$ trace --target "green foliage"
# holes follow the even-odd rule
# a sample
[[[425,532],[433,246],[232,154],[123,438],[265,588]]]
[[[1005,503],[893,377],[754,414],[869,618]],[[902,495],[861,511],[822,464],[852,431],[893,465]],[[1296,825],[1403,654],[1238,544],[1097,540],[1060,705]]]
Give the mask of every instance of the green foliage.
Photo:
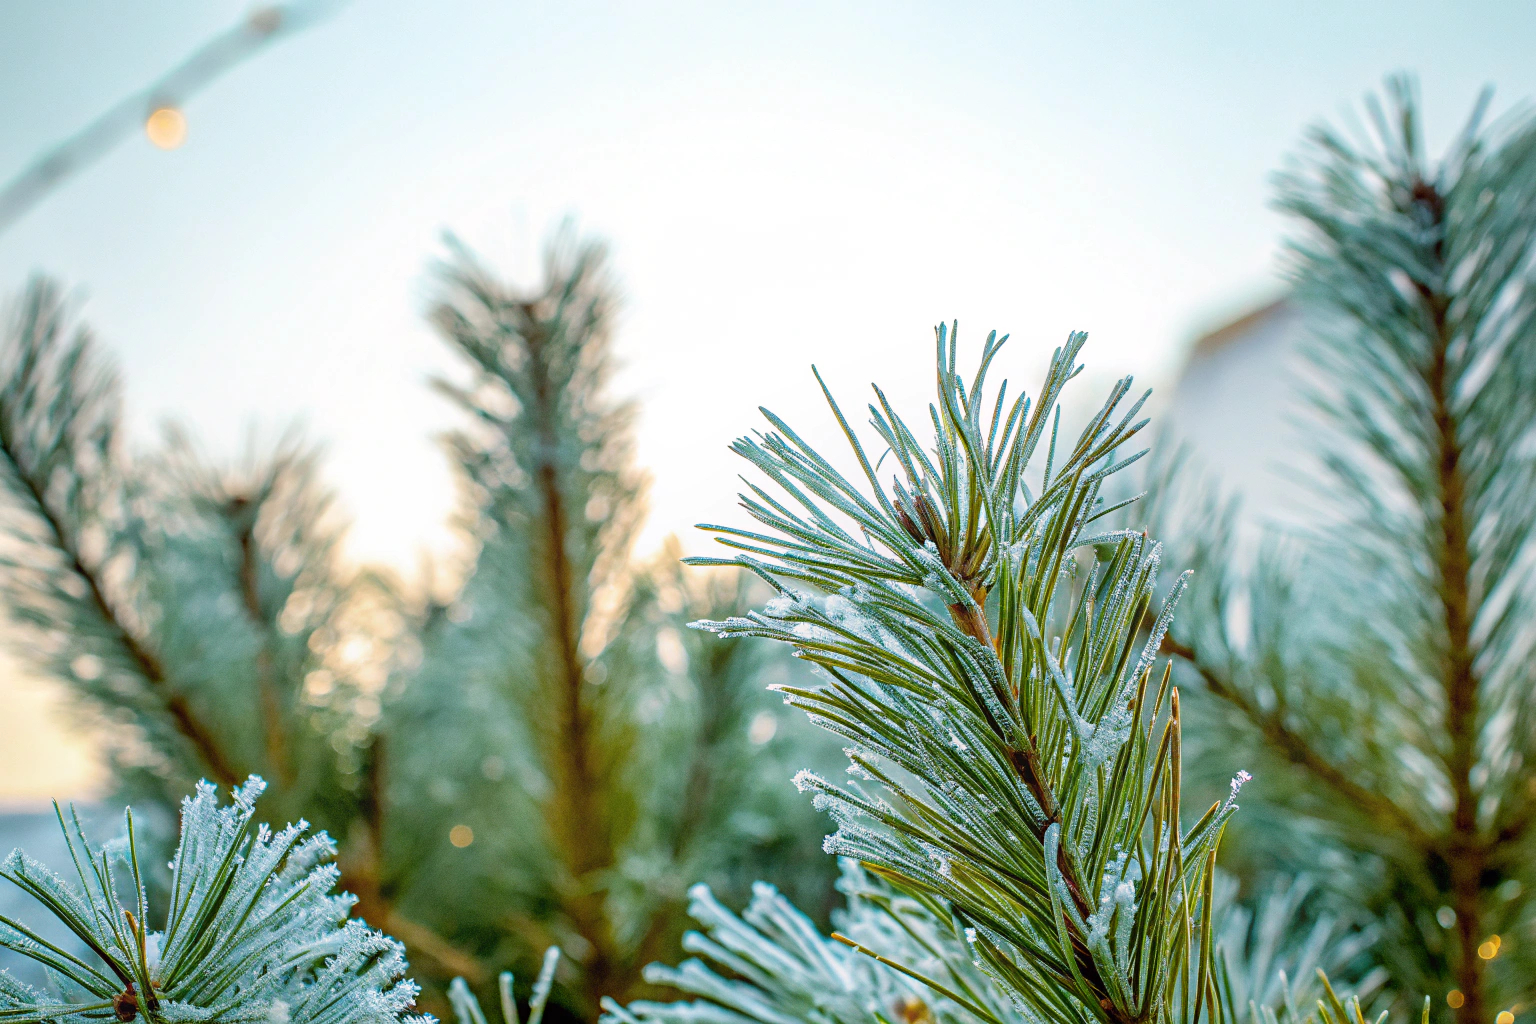
[[[1315,1019],[1322,1024],[1367,1024],[1368,1020],[1357,997],[1347,997],[1341,1000],[1325,976],[1320,975],[1320,981],[1324,989],[1324,998],[1317,999]],[[1428,1024],[1431,1005],[1430,997],[1425,997],[1421,1019],[1424,1024]],[[1384,1024],[1388,1016],[1387,1011],[1383,1011],[1373,1024]],[[1293,1019],[1296,1015],[1294,1008],[1289,1007]],[[1273,1024],[1273,1018],[1266,1018],[1266,1024]]]
[[[331,893],[340,872],[327,861],[336,849],[324,832],[304,839],[305,822],[277,832],[249,827],[264,782],[254,777],[233,793],[234,806],[219,808],[214,787],[205,783],[182,806],[181,837],[171,864],[171,885],[163,929],[151,930],[149,903],[131,811],[126,813],[126,836],[103,847],[92,847],[75,815],[58,814],[79,884],[70,883],[17,850],[8,857],[0,876],[21,888],[68,929],[82,946],[78,954],[51,942],[20,922],[0,917],[0,945],[49,968],[51,992],[39,992],[0,971],[0,1019],[22,1023],[144,1019],[155,1024],[206,1022],[285,1022],[289,1024],[425,1024],[430,1018],[405,1016],[419,989],[403,977],[406,967],[401,944],[347,917],[353,899]],[[126,883],[131,906],[124,906],[120,896]]]
[[[1135,419],[1144,399],[1123,406],[1131,380],[1121,380],[1071,445],[1058,445],[1060,396],[1087,336],[1075,333],[1056,353],[1037,397],[984,396],[986,373],[1003,342],[991,335],[970,384],[958,374],[953,336],[941,326],[937,344],[938,403],[931,409],[934,440],[927,450],[878,390],[869,415],[895,475],[888,492],[837,404],[826,395],[869,490],[854,484],[770,412],[772,430],[735,446],[783,495],[753,484],[742,503],[768,532],[715,526],[723,542],[743,552],[730,562],[752,568],[781,592],[761,613],[699,625],[727,636],[757,636],[787,643],[825,674],[818,687],[784,686],[785,700],[849,741],[850,772],[862,781],[842,788],[806,771],[796,779],[839,824],[825,849],[852,857],[942,917],[953,913],[978,964],[1026,1016],[1058,1021],[1143,1021],[1218,1016],[1212,938],[1215,850],[1239,786],[1186,829],[1181,822],[1179,694],[1151,669],[1178,595],[1152,608],[1161,548],[1143,533],[1094,531],[1092,525],[1117,509],[1100,497],[1106,479],[1140,457],[1117,455],[1145,423]],[[1038,450],[1046,465],[1032,483],[1026,475]]]
[[[672,556],[647,565],[629,547],[643,510],[644,476],[634,467],[630,408],[608,398],[608,334],[615,293],[599,249],[560,238],[550,250],[546,285],[525,295],[495,282],[463,252],[444,271],[434,322],[472,370],[465,386],[440,385],[465,413],[465,426],[446,440],[465,487],[460,524],[469,564],[425,596],[381,573],[351,567],[339,550],[346,526],[321,480],[315,450],[291,438],[229,466],[215,466],[174,431],[150,454],[126,450],[115,373],[53,285],[37,281],[17,306],[0,355],[1,593],[11,620],[7,636],[34,669],[63,681],[109,754],[118,786],[152,827],[200,777],[233,787],[250,772],[272,780],[271,805],[291,820],[306,817],[339,837],[341,885],[358,896],[357,914],[406,942],[437,1008],[454,974],[484,986],[505,965],[525,971],[553,941],[569,950],[551,999],[565,1011],[594,1011],[601,995],[637,995],[642,965],[673,948],[684,927],[687,884],[701,878],[733,894],[762,874],[779,880],[809,906],[825,905],[833,872],[814,846],[814,814],[787,786],[791,762],[817,758],[814,730],[780,715],[763,684],[793,679],[789,661],[768,646],[725,645],[686,630],[689,620],[740,613],[748,598],[738,573],[685,581]],[[168,851],[170,837],[151,830],[143,840]]]
[[[805,1021],[815,1024],[876,1024],[880,1021],[964,1021],[1005,1019],[1013,1015],[1006,996],[973,964],[960,929],[951,916],[936,917],[926,904],[903,896],[851,861],[844,861],[840,888],[848,898],[847,908],[833,917],[838,930],[832,938],[823,937],[812,922],[772,886],[759,882],[747,907],[739,918],[721,904],[707,886],[695,886],[689,912],[705,931],[686,935],[684,950],[709,960],[691,959],[676,968],[653,964],[646,977],[697,997],[689,1002],[634,1002],[627,1009],[609,1002],[607,1024],[739,1024],[744,1019],[770,1024]],[[942,992],[913,977],[923,971],[943,985]]]
[[[130,464],[122,448],[117,377],[85,328],[73,325],[58,289],[38,280],[20,303],[0,357],[0,464],[6,491],[3,595],[17,638],[35,666],[70,683],[93,714],[119,726],[98,731],[126,787],[170,809],[199,776],[237,785],[249,769],[276,780],[283,811],[305,811],[329,828],[345,820],[330,809],[343,794],[349,748],[337,753],[329,737],[356,737],[350,708],[303,700],[303,680],[326,665],[342,676],[340,612],[352,594],[338,567],[331,496],[316,478],[313,454],[290,439],[269,457],[223,473],[204,466],[182,437],[172,434],[162,454]]]
[[[1531,574],[1536,406],[1536,119],[1526,110],[1484,129],[1479,110],[1437,163],[1425,157],[1423,127],[1411,84],[1400,79],[1368,107],[1370,130],[1357,142],[1324,127],[1280,179],[1280,207],[1301,222],[1290,259],[1298,299],[1318,326],[1305,373],[1324,429],[1315,430],[1318,528],[1305,536],[1267,542],[1255,566],[1244,570],[1228,531],[1200,523],[1189,536],[1204,581],[1166,649],[1183,655],[1214,702],[1212,728],[1224,759],[1241,742],[1266,783],[1259,790],[1263,828],[1252,856],[1328,867],[1322,876],[1354,913],[1375,916],[1384,932],[1378,952],[1400,991],[1442,998],[1458,988],[1466,1000],[1456,1019],[1480,1021],[1536,998],[1536,877],[1531,874],[1536,793],[1529,784],[1536,705],[1531,645],[1536,593]]]
[[[826,1024],[970,1024],[1040,1020],[1015,1006],[973,960],[957,920],[940,907],[904,895],[845,860],[840,888],[848,897],[847,909],[833,916],[838,932],[829,940],[772,887],[761,883],[740,918],[721,905],[704,885],[694,889],[691,913],[705,931],[687,934],[684,949],[697,955],[677,968],[654,965],[646,975],[696,997],[684,1003],[637,1002],[624,1009],[610,1002],[604,1024],[789,1024],[790,1020]],[[1324,916],[1307,921],[1308,883],[1292,880],[1271,888],[1258,903],[1256,912],[1232,901],[1236,884],[1218,874],[1215,910],[1216,976],[1222,1019],[1257,1024],[1326,1020],[1312,1009],[1333,992],[1322,971],[1346,969],[1370,938]],[[1366,979],[1364,994],[1368,1005],[1372,980]],[[1359,1006],[1362,994],[1347,1000]]]
[[[541,1024],[552,988],[554,975],[562,953],[558,947],[551,947],[546,953],[529,1001],[529,1024]],[[450,998],[458,1024],[487,1024],[487,1019],[476,996],[462,978],[455,978],[449,989]],[[498,979],[498,994],[504,1024],[522,1024],[514,994],[514,977],[511,972],[502,972]]]
[[[559,943],[580,966],[581,981],[567,998],[593,1012],[601,995],[634,996],[643,965],[673,949],[685,925],[686,887],[699,877],[740,892],[754,875],[769,871],[813,901],[831,879],[812,842],[813,822],[787,785],[787,754],[806,745],[789,722],[778,722],[763,684],[790,676],[765,645],[737,649],[688,632],[687,621],[742,610],[746,598],[739,573],[685,581],[673,552],[651,565],[636,564],[628,549],[642,509],[644,481],[632,460],[631,406],[608,400],[609,334],[615,299],[601,248],[562,237],[549,250],[544,290],[526,294],[501,284],[461,249],[443,273],[443,295],[431,319],[473,371],[467,383],[438,385],[467,415],[468,426],[446,438],[467,490],[466,515],[479,547],[463,592],[446,607],[427,609],[420,632],[422,664],[391,711],[404,732],[456,737],[466,755],[405,762],[388,783],[405,824],[395,833],[403,850],[462,821],[490,839],[479,882],[506,897],[487,915],[481,884],[434,886],[431,895],[446,920],[478,924],[491,942],[510,927],[528,950]],[[442,804],[411,799],[447,780],[458,795]],[[438,845],[412,854],[447,868],[454,853]],[[748,734],[758,716],[767,716],[773,738],[755,745]]]

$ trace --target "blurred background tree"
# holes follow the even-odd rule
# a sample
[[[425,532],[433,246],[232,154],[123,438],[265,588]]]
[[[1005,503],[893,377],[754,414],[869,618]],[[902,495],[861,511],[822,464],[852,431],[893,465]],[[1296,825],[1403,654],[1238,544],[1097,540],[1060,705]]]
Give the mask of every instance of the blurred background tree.
[[[1315,869],[1357,919],[1375,918],[1383,937],[1375,951],[1401,994],[1430,994],[1459,1021],[1510,1021],[1536,998],[1536,879],[1532,871],[1536,791],[1530,772],[1536,741],[1536,581],[1532,580],[1536,471],[1536,119],[1525,109],[1488,128],[1480,121],[1487,97],[1439,163],[1429,160],[1413,83],[1391,80],[1384,103],[1372,99],[1360,141],[1321,127],[1280,179],[1279,207],[1302,222],[1290,254],[1296,295],[1317,329],[1304,373],[1317,412],[1312,486],[1315,528],[1268,531],[1255,557],[1244,557],[1233,517],[1215,509],[1181,524],[1191,550],[1173,561],[1195,566],[1197,582],[1165,644],[1206,694],[1207,745],[1230,764],[1234,736],[1243,738],[1255,779],[1232,845],[1253,866]]]
[[[56,285],[36,280],[14,308],[0,357],[0,467],[5,483],[2,587],[13,643],[35,669],[65,682],[104,747],[118,793],[142,810],[159,809],[166,839],[180,798],[200,776],[227,786],[262,774],[273,821],[308,819],[340,840],[344,887],[359,896],[358,914],[405,941],[432,1008],[455,973],[482,985],[504,966],[529,979],[546,944],[558,940],[569,954],[555,997],[569,1011],[589,1017],[601,996],[634,997],[644,963],[673,955],[684,926],[688,885],[701,879],[743,900],[753,878],[766,877],[825,915],[834,867],[820,853],[815,817],[788,785],[793,768],[822,759],[808,726],[777,714],[766,684],[789,679],[789,661],[760,645],[726,645],[683,626],[741,609],[747,584],[731,575],[680,577],[674,553],[648,563],[633,557],[630,539],[643,514],[645,476],[633,464],[630,406],[609,397],[609,333],[617,297],[601,248],[565,231],[549,247],[542,286],[525,292],[501,284],[461,249],[441,271],[432,322],[471,368],[467,382],[437,384],[465,412],[465,425],[445,440],[463,483],[464,571],[419,593],[385,574],[349,566],[337,550],[346,525],[320,475],[316,449],[290,436],[231,465],[214,464],[174,429],[152,454],[132,453],[122,433],[117,376]]]

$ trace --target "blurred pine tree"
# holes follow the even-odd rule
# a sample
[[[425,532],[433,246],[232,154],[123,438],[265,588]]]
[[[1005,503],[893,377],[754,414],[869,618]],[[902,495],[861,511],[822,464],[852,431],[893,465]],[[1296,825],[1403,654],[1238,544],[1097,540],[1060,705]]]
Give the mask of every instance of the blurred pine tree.
[[[342,887],[359,896],[358,914],[406,942],[432,1006],[453,974],[484,984],[500,966],[530,977],[547,942],[559,941],[569,954],[554,997],[571,1012],[590,1014],[601,996],[634,997],[645,962],[674,950],[686,920],[687,886],[700,879],[744,898],[753,877],[768,876],[814,908],[828,906],[832,877],[811,816],[787,781],[818,741],[802,723],[777,716],[764,684],[789,680],[790,664],[765,645],[742,648],[684,630],[687,621],[741,610],[745,583],[729,576],[683,582],[674,553],[645,565],[629,547],[643,512],[644,476],[633,465],[630,407],[608,398],[608,335],[616,295],[600,248],[564,232],[549,246],[544,286],[524,294],[500,284],[460,249],[443,272],[434,323],[473,370],[467,386],[439,385],[466,413],[466,426],[446,440],[465,486],[461,526],[476,555],[456,595],[445,601],[413,596],[386,574],[351,568],[337,550],[346,526],[319,474],[316,452],[292,437],[233,466],[214,466],[175,431],[153,455],[131,454],[122,435],[117,375],[53,283],[35,281],[17,305],[0,354],[0,471],[5,485],[0,590],[11,620],[10,637],[35,668],[66,683],[97,728],[121,795],[161,814],[160,834],[169,841],[175,804],[200,776],[231,787],[253,772],[267,778],[273,820],[309,819],[341,842]]]
[[[1184,527],[1197,582],[1164,649],[1184,658],[1208,695],[1205,744],[1226,760],[1245,742],[1257,777],[1239,844],[1256,862],[1316,868],[1348,909],[1378,919],[1384,937],[1375,950],[1400,994],[1430,994],[1459,1020],[1483,1024],[1505,1009],[1518,1014],[1536,998],[1536,789],[1529,770],[1536,753],[1536,678],[1532,536],[1536,516],[1536,118],[1524,109],[1491,128],[1480,123],[1487,97],[1439,163],[1429,160],[1414,86],[1403,78],[1390,82],[1386,105],[1372,99],[1363,142],[1318,128],[1308,151],[1281,176],[1279,207],[1303,222],[1291,256],[1296,294],[1321,325],[1306,374],[1324,425],[1316,432],[1318,529],[1305,536],[1270,536],[1250,570],[1237,555],[1230,518]]]

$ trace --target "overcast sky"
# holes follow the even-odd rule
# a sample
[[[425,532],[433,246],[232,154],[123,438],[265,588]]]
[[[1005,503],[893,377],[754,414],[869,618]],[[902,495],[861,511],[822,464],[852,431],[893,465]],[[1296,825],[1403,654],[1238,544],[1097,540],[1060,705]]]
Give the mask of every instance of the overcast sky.
[[[929,386],[932,323],[955,317],[973,344],[991,327],[1014,333],[1013,375],[1028,379],[1069,328],[1093,333],[1087,356],[1100,378],[1132,371],[1152,383],[1169,381],[1191,336],[1274,289],[1279,219],[1267,209],[1269,175],[1312,120],[1337,114],[1397,68],[1419,73],[1436,140],[1458,127],[1481,85],[1495,84],[1500,107],[1536,94],[1536,3],[1442,3],[599,4],[357,0],[326,23],[253,59],[190,102],[186,146],[167,154],[137,136],[65,186],[0,238],[0,289],[12,294],[35,269],[67,280],[125,372],[133,431],[147,443],[162,420],[184,421],[215,454],[233,451],[253,425],[271,435],[296,419],[329,445],[329,471],[355,521],[351,552],[409,569],[421,550],[443,547],[452,482],[431,438],[453,419],[422,382],[451,363],[421,320],[441,232],[449,227],[509,274],[526,279],[545,231],[566,213],[610,241],[627,299],[618,337],[622,390],[643,402],[639,454],[656,478],[647,543],[698,520],[730,517],[735,485],[729,438],[754,426],[762,403],[828,437],[808,367],[814,360],[857,409],[872,378],[913,401]],[[158,74],[245,11],[243,3],[53,0],[0,4],[0,178]]]

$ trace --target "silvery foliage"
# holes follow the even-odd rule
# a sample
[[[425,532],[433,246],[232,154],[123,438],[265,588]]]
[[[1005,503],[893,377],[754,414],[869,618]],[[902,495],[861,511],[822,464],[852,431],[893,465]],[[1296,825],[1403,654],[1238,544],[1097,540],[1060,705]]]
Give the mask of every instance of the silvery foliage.
[[[1277,1024],[1281,1022],[1326,1022],[1336,995],[1327,976],[1356,972],[1378,937],[1374,928],[1356,928],[1327,909],[1326,901],[1314,899],[1320,893],[1315,880],[1306,876],[1273,878],[1254,900],[1247,903],[1237,900],[1237,880],[1218,872],[1214,897],[1215,973],[1218,996],[1226,1019],[1243,1024]],[[1349,1008],[1350,1021],[1384,998],[1385,971],[1374,965],[1361,973],[1354,992],[1338,1004]]]
[[[1158,610],[1152,607],[1162,548],[1142,532],[1093,529],[1118,507],[1101,499],[1104,482],[1143,454],[1120,455],[1146,421],[1136,419],[1146,396],[1123,407],[1132,381],[1121,379],[1072,444],[1061,443],[1059,401],[1087,335],[1075,334],[1054,354],[1040,395],[1006,402],[1006,382],[993,400],[983,394],[987,370],[1005,341],[991,335],[969,384],[957,373],[954,337],[942,326],[937,330],[937,403],[930,407],[934,441],[926,448],[876,387],[870,419],[886,452],[874,464],[828,391],[827,397],[869,489],[856,486],[777,417],[765,412],[774,429],[734,445],[781,493],[751,483],[742,503],[767,531],[714,527],[739,556],[700,564],[742,564],[773,584],[780,596],[750,616],[698,624],[726,636],[760,636],[786,642],[826,675],[821,688],[783,687],[787,702],[846,739],[854,782],[842,787],[807,772],[796,778],[839,825],[825,848],[862,861],[910,895],[943,902],[955,916],[969,952],[1021,1012],[1056,1021],[1150,1022],[1187,1012],[1215,1016],[1210,914],[1216,845],[1237,793],[1182,829],[1178,694],[1152,667],[1180,588]],[[893,462],[889,492],[875,467]]]
[[[1256,853],[1278,865],[1329,863],[1326,880],[1345,906],[1382,922],[1379,956],[1400,993],[1463,992],[1459,1017],[1481,1021],[1536,999],[1536,859],[1536,791],[1529,785],[1536,746],[1536,386],[1536,117],[1527,105],[1486,123],[1487,94],[1437,158],[1413,80],[1393,77],[1354,125],[1317,126],[1277,180],[1277,208],[1294,218],[1288,260],[1296,301],[1309,323],[1299,382],[1313,409],[1298,463],[1309,529],[1266,529],[1256,559],[1239,558],[1245,539],[1207,514],[1185,533],[1201,573],[1167,646],[1184,654],[1219,719],[1222,757],[1241,745],[1267,781],[1253,808],[1266,821]],[[1485,959],[1477,950],[1496,935],[1523,935]]]
[[[696,956],[677,967],[655,964],[646,970],[646,981],[675,988],[698,998],[685,1002],[635,1002],[625,1009],[609,1000],[603,1024],[793,1024],[878,1024],[882,1022],[973,1024],[980,1021],[1021,1020],[1005,994],[974,965],[954,918],[934,913],[933,906],[903,895],[868,874],[855,862],[845,858],[839,888],[847,897],[846,909],[834,914],[835,936],[825,938],[812,922],[771,885],[757,883],[751,902],[739,917],[721,904],[704,884],[691,889],[690,915],[703,927],[684,936],[684,949]],[[941,992],[915,975],[943,980]]]
[[[1054,355],[1038,396],[984,398],[986,372],[1005,340],[990,336],[969,385],[957,371],[954,335],[937,329],[937,403],[929,408],[934,440],[926,448],[876,387],[869,418],[885,451],[875,461],[822,384],[868,489],[849,480],[782,420],[764,410],[773,430],[734,445],[779,492],[750,482],[742,504],[766,531],[711,526],[738,556],[695,564],[736,564],[758,573],[779,593],[760,613],[697,625],[728,637],[757,636],[788,643],[824,675],[822,687],[782,687],[787,702],[845,739],[853,782],[841,787],[805,771],[796,780],[838,824],[825,849],[852,858],[945,924],[955,944],[922,969],[869,951],[982,1021],[1156,1022],[1240,1020],[1230,961],[1217,956],[1215,849],[1247,773],[1237,772],[1228,795],[1185,828],[1180,804],[1181,748],[1178,692],[1153,667],[1185,578],[1154,608],[1161,549],[1145,532],[1093,526],[1129,504],[1104,498],[1105,481],[1146,453],[1121,454],[1146,421],[1136,417],[1146,397],[1122,407],[1132,383],[1122,379],[1072,444],[1061,443],[1059,402],[1087,336],[1075,333]],[[844,964],[806,937],[800,959],[839,975]],[[685,986],[708,983],[696,971],[666,977]],[[767,892],[754,914],[765,924],[774,919]],[[888,457],[893,477],[888,492],[877,473]],[[700,893],[695,907],[724,923]],[[722,963],[741,973],[739,950]],[[975,967],[977,982],[957,985]]]
[[[588,950],[562,977],[555,998],[580,1015],[595,1017],[601,995],[624,995],[640,983],[640,971],[684,926],[685,888],[700,877],[742,888],[765,871],[807,896],[829,889],[832,875],[815,845],[814,816],[773,768],[827,739],[813,729],[775,728],[773,742],[752,743],[749,723],[774,711],[763,677],[793,672],[785,653],[768,645],[723,644],[685,630],[688,620],[735,614],[748,606],[741,572],[685,580],[674,556],[652,565],[633,553],[648,486],[634,452],[634,404],[614,395],[612,339],[619,294],[603,246],[562,230],[546,252],[543,284],[533,290],[505,282],[463,249],[442,270],[431,322],[469,371],[437,386],[461,412],[461,425],[444,439],[463,488],[467,550],[473,558],[457,596],[421,619],[419,668],[402,670],[404,686],[388,712],[395,728],[454,737],[446,755],[406,757],[397,743],[384,773],[392,805],[390,850],[410,852],[413,879],[437,878],[429,904],[448,932],[493,949],[512,918],[523,922],[500,947],[532,960],[556,937]],[[473,846],[455,850],[441,839],[458,822],[474,828]],[[477,872],[476,883],[463,884],[465,865]]]
[[[530,995],[528,1024],[541,1024],[553,985],[555,971],[561,956],[560,947],[553,946],[546,949],[541,968]],[[455,1013],[457,1024],[487,1024],[487,1019],[476,997],[462,976],[452,980],[449,990],[449,997]],[[498,979],[498,991],[503,1024],[522,1024],[513,992],[514,977],[511,972],[502,972]]]
[[[215,787],[205,781],[182,805],[181,837],[170,868],[169,903],[161,930],[153,930],[131,810],[125,813],[126,835],[98,848],[89,842],[76,815],[59,812],[75,875],[70,881],[16,850],[7,858],[0,876],[21,887],[64,925],[84,948],[78,954],[47,940],[22,922],[0,917],[0,945],[42,964],[49,974],[45,992],[0,972],[0,1020],[10,1022],[131,1021],[139,1017],[157,1023],[258,1021],[279,1024],[427,1024],[431,1018],[407,1015],[419,989],[403,976],[407,968],[401,944],[348,916],[354,898],[332,892],[338,876],[332,840],[322,832],[306,837],[306,822],[278,831],[251,827],[255,801],[266,785],[254,775],[233,791],[233,805],[220,807]]]
[[[687,933],[683,947],[696,956],[675,968],[655,964],[645,973],[648,981],[682,990],[694,999],[674,1002],[637,1002],[624,1009],[609,1001],[604,1024],[894,1024],[1034,1024],[1042,1019],[1016,1007],[973,962],[955,919],[942,906],[904,896],[846,859],[839,888],[848,896],[847,908],[833,918],[837,932],[829,939],[772,887],[761,883],[740,917],[727,910],[704,885],[693,888],[690,912],[703,930]],[[1319,1023],[1328,1019],[1330,987],[1320,972],[1344,970],[1370,946],[1374,934],[1350,928],[1333,915],[1307,913],[1315,886],[1306,878],[1276,879],[1252,908],[1235,901],[1236,881],[1218,874],[1215,893],[1216,981],[1225,1018],[1242,1024]],[[1377,969],[1342,1006],[1369,1005],[1382,980]],[[937,979],[937,988],[919,980]]]

